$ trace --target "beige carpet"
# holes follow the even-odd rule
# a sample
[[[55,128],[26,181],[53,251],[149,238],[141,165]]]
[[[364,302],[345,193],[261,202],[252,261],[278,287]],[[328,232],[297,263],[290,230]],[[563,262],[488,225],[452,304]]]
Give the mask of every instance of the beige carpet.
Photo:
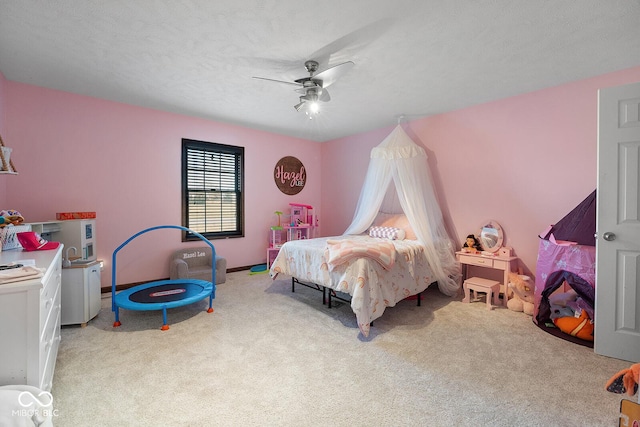
[[[112,329],[113,315],[110,309],[110,293],[103,300],[103,311],[85,327],[63,327],[53,386],[55,426],[452,426],[616,426],[621,396],[604,391],[604,383],[616,372],[629,366],[627,362],[595,355],[591,349],[561,340],[538,329],[527,315],[503,309],[488,311],[483,303],[464,304],[439,293],[435,287],[428,289],[421,308],[412,301],[403,301],[376,320],[368,340],[361,336],[348,303],[329,309],[321,304],[321,293],[300,286],[291,294],[289,278],[273,281],[265,274],[250,276],[246,271],[227,274],[227,283],[219,285],[212,315],[205,312],[207,301],[169,311],[170,331],[160,331],[162,313],[121,310],[122,327]]]

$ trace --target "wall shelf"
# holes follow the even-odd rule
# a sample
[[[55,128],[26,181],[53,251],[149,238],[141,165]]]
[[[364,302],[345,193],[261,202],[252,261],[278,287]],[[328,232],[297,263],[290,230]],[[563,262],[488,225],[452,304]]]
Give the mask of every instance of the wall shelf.
[[[10,148],[5,147],[4,141],[0,135],[0,173],[5,174],[12,174],[17,175],[17,171],[10,157],[11,152]]]

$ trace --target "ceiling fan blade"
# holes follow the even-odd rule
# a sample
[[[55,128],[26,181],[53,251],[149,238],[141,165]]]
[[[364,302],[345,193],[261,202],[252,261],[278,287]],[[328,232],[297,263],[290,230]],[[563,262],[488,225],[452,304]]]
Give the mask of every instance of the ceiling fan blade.
[[[355,64],[351,61],[348,61],[341,64],[336,65],[321,72],[313,76],[313,80],[322,80],[322,87],[325,88],[332,84],[340,77],[350,70]]]
[[[317,79],[310,77],[302,77],[304,78],[300,78],[293,81],[300,84],[300,85],[304,85],[306,82],[310,82],[312,83]]]
[[[255,77],[255,76],[251,78],[255,78],[254,79],[269,81],[284,84],[296,86],[297,88],[302,87],[302,84],[301,83],[293,82],[286,81],[273,79],[260,77]]]

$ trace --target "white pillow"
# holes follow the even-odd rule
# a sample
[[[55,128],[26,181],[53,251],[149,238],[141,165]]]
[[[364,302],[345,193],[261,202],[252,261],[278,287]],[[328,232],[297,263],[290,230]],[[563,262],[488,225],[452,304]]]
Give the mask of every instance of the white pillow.
[[[392,227],[401,229],[405,231],[405,238],[411,240],[418,240],[413,229],[409,223],[406,215],[402,214],[388,214],[380,212],[377,216],[374,222],[373,226]]]
[[[406,235],[405,231],[403,229],[392,227],[386,227],[374,226],[369,229],[369,233],[370,237],[386,238],[392,240],[404,240]]]

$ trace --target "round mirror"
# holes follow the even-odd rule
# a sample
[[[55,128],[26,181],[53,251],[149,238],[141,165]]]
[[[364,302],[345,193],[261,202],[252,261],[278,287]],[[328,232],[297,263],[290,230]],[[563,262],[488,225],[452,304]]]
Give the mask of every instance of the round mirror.
[[[480,229],[479,238],[483,251],[494,253],[498,251],[502,247],[503,241],[503,231],[500,225],[496,221],[492,220],[484,221]]]

